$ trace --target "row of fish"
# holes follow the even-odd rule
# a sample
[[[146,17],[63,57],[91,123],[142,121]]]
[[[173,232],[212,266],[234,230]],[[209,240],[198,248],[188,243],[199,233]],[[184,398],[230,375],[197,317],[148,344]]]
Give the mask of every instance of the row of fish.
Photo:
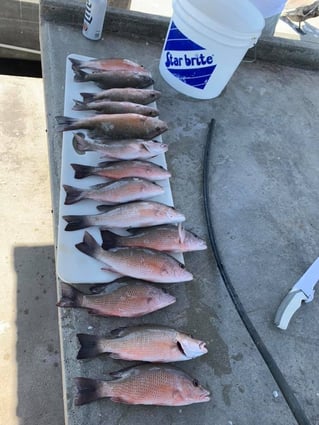
[[[61,307],[82,308],[96,316],[139,317],[171,305],[177,300],[158,284],[190,281],[194,276],[170,254],[206,249],[204,241],[182,227],[185,216],[173,207],[147,199],[163,194],[165,188],[156,182],[170,177],[169,171],[147,160],[167,151],[167,145],[151,140],[167,130],[167,124],[159,119],[157,109],[146,105],[159,98],[160,92],[148,88],[153,82],[151,75],[144,67],[125,59],[109,59],[82,61],[71,58],[75,82],[91,81],[104,90],[97,93],[80,93],[83,100],[74,100],[73,110],[86,112],[87,116],[79,119],[68,117],[57,116],[57,131],[85,130],[92,140],[86,139],[84,133],[76,133],[73,138],[73,147],[77,153],[98,152],[104,160],[96,165],[71,164],[76,179],[82,179],[92,175],[104,178],[106,182],[84,188],[63,184],[66,193],[65,204],[70,206],[87,198],[104,204],[97,206],[99,213],[88,215],[66,215],[62,217],[67,223],[64,231],[74,231],[94,226],[100,229],[102,241],[101,246],[88,231],[84,231],[83,241],[74,246],[81,252],[103,263],[103,270],[113,272],[117,280],[107,286],[106,292],[95,294],[85,294],[69,284],[61,284],[62,296],[57,305]],[[177,368],[163,363],[187,360],[206,354],[207,350],[205,343],[177,330],[165,326],[153,325],[143,325],[112,330],[109,336],[78,334],[80,348],[77,359],[91,358],[103,354],[121,360],[153,362],[110,373],[111,379],[107,381],[84,378],[75,378],[78,391],[74,404],[80,405],[109,396],[113,401],[134,404],[146,404],[178,406],[209,401],[209,392],[195,380]],[[114,232],[123,229],[128,231],[126,236],[121,236]]]

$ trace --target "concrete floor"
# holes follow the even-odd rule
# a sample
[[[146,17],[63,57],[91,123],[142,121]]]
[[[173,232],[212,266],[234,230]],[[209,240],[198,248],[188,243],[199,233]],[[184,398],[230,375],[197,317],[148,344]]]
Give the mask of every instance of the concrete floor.
[[[0,410],[0,423],[10,425],[57,425],[63,423],[60,350],[56,306],[56,291],[51,201],[42,79],[6,76],[0,74],[0,134],[2,142],[0,147],[1,167],[0,189],[1,199],[0,210],[1,260],[0,275],[2,284],[0,288],[0,372],[1,379]]]
[[[100,43],[93,43],[79,37],[79,25],[64,24],[51,18],[42,22],[42,39],[46,54],[43,59],[46,93],[51,164],[55,204],[55,219],[58,215],[62,135],[57,133],[54,117],[63,113],[63,85],[67,55],[75,52],[84,56],[109,57],[115,53],[147,65],[162,95],[158,103],[161,118],[168,123],[169,131],[162,136],[169,146],[167,155],[168,167],[174,173],[171,182],[175,206],[185,214],[187,227],[207,238],[207,229],[203,214],[202,183],[202,161],[208,121],[214,116],[217,123],[211,160],[212,197],[210,205],[222,259],[239,294],[246,311],[282,373],[302,409],[313,424],[319,422],[318,399],[318,371],[316,365],[318,299],[298,312],[287,332],[280,332],[273,324],[274,314],[282,298],[314,258],[319,241],[316,222],[318,174],[316,165],[318,156],[317,140],[318,126],[316,115],[318,108],[318,73],[261,61],[241,64],[221,97],[208,102],[199,102],[176,93],[159,75],[158,64],[163,42],[119,34],[106,33]],[[147,418],[146,424],[210,424],[213,417],[216,424],[254,425],[259,422],[265,425],[293,425],[296,421],[284,395],[241,321],[222,281],[211,251],[185,255],[186,266],[195,274],[194,282],[187,285],[176,285],[169,288],[178,300],[175,307],[134,321],[89,316],[82,311],[62,310],[60,317],[64,362],[64,382],[66,412],[69,425],[81,425],[87,421],[104,425],[106,416],[109,423],[138,425]],[[74,376],[105,377],[110,371],[125,367],[128,363],[101,358],[81,363],[75,359],[78,348],[76,333],[90,331],[99,335],[110,329],[140,322],[170,324],[202,335],[209,343],[209,354],[193,362],[186,362],[181,367],[206,385],[213,393],[212,403],[180,409],[136,407],[114,404],[107,400],[78,408],[74,404]],[[66,47],[63,42],[66,37],[69,41]]]

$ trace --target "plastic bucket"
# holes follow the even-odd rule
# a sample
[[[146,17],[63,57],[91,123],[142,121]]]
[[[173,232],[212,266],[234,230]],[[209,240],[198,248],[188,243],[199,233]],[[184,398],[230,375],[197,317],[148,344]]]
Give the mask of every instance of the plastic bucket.
[[[224,88],[237,68],[248,49],[254,45],[260,35],[265,23],[263,16],[248,0],[233,0],[229,2],[222,0],[173,0],[173,13],[163,47],[159,65],[160,73],[167,83],[180,92],[191,97],[201,99],[210,99],[218,96]]]

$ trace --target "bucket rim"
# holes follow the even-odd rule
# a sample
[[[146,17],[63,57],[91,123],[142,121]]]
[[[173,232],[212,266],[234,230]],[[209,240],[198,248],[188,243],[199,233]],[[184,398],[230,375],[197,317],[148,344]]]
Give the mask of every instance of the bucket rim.
[[[260,35],[265,24],[265,20],[260,12],[252,3],[247,0],[242,0],[246,5],[252,9],[260,23],[260,28],[253,31],[238,31],[231,29],[229,33],[229,28],[210,18],[199,10],[188,1],[190,0],[173,0],[172,7],[173,5],[173,13],[172,20],[174,17],[174,13],[176,10],[177,3],[184,13],[189,15],[203,27],[204,26],[208,31],[217,33],[223,36],[227,36],[229,38],[246,40],[257,39]],[[214,24],[214,28],[212,30],[212,23]],[[203,33],[206,31],[199,31]]]

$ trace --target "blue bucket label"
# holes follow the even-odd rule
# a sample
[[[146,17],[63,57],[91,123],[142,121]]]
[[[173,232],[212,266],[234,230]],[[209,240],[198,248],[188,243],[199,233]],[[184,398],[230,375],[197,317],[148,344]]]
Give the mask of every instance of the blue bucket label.
[[[169,30],[168,35],[164,49],[165,53],[165,65],[168,71],[184,83],[193,87],[203,90],[206,86],[217,65],[213,63],[214,59],[213,55],[207,54],[207,50],[188,38],[178,29],[172,20]]]

